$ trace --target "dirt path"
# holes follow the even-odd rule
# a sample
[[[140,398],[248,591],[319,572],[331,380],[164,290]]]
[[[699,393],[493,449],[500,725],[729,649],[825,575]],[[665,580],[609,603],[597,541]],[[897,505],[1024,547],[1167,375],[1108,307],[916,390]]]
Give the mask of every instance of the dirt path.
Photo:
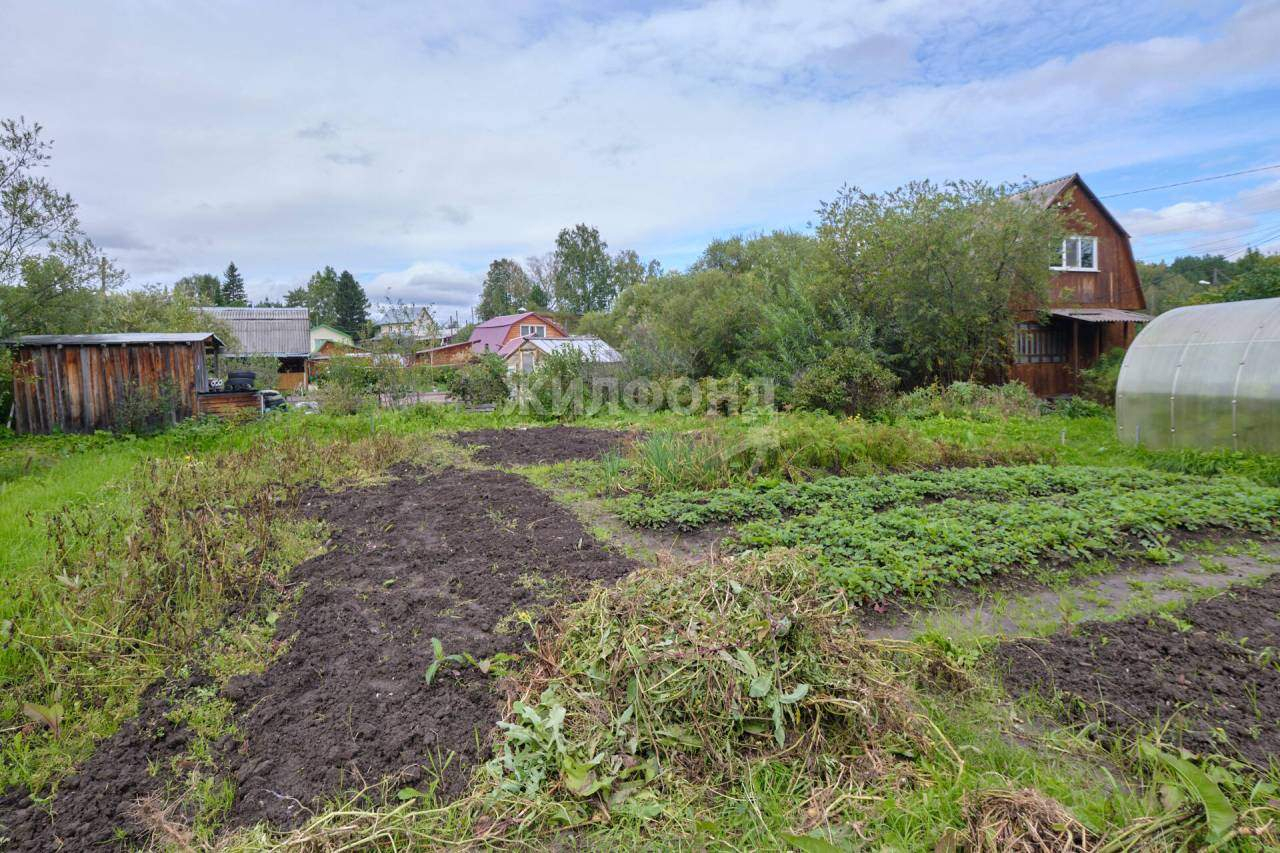
[[[235,796],[225,822],[235,826],[265,820],[280,827],[297,824],[317,800],[394,775],[427,788],[437,777],[444,798],[461,793],[476,765],[487,757],[486,737],[499,717],[500,699],[493,679],[471,666],[444,665],[429,685],[424,676],[433,659],[431,637],[440,639],[445,654],[468,653],[477,659],[522,651],[530,635],[512,616],[547,599],[580,596],[592,580],[613,581],[634,564],[594,541],[573,515],[523,478],[497,471],[450,469],[432,473],[405,468],[397,480],[377,487],[316,496],[305,509],[335,528],[328,552],[295,568],[289,582],[306,585],[297,604],[277,627],[277,637],[292,638],[286,652],[262,675],[233,677],[222,690],[233,703],[243,740],[220,744],[217,772],[235,782]],[[143,720],[104,742],[79,775],[74,789],[55,799],[53,820],[9,796],[0,805],[0,822],[10,824],[12,850],[51,850],[56,838],[75,839],[73,849],[112,841],[125,819],[133,791],[148,792],[148,760],[159,759],[162,765],[187,743],[180,728],[163,726],[159,740],[141,735],[156,722]]]
[[[456,434],[455,441],[463,445],[477,447],[473,457],[482,464],[498,465],[527,465],[552,463],[565,461],[598,459],[610,452],[620,450],[626,442],[635,437],[633,433],[611,430],[569,426],[470,430]]]
[[[1136,607],[1149,609],[1184,599],[1196,593],[1223,589],[1231,585],[1280,571],[1280,543],[1266,543],[1257,554],[1218,555],[1210,557],[1189,557],[1168,566],[1153,566],[1082,579],[1066,588],[991,595],[977,602],[916,610],[911,617],[868,626],[867,635],[880,638],[909,639],[931,628],[948,634],[1015,636],[1047,633],[1065,622],[1077,622],[1122,614]]]
[[[1274,659],[1280,644],[1280,576],[1273,576],[1256,587],[1237,588],[1189,606],[1175,616],[1143,615],[1110,622],[1091,622],[1042,640],[1026,639],[1004,644],[995,653],[996,665],[1003,671],[1006,688],[1014,693],[1065,694],[1070,700],[1063,707],[1072,718],[1101,721],[1106,728],[1121,735],[1133,727],[1168,726],[1163,737],[1200,754],[1233,754],[1262,768],[1280,756],[1280,670]]]

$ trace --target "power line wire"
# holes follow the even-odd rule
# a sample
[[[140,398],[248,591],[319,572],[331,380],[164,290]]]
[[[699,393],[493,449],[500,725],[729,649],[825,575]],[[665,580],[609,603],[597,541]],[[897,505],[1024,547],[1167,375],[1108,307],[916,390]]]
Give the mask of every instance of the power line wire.
[[[1100,196],[1101,199],[1114,198],[1136,194],[1182,186],[1271,170],[1280,169],[1280,163],[1229,173],[1204,177],[1173,183]]]

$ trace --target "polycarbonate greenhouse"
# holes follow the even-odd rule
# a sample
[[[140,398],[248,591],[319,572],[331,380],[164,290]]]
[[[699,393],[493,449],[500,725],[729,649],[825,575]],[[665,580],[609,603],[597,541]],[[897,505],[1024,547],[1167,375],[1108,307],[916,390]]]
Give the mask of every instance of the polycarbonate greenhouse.
[[[1280,297],[1179,308],[1157,316],[1138,335],[1127,352],[1118,379],[1116,399],[1117,427],[1122,441],[1151,448],[1222,448],[1280,453]]]

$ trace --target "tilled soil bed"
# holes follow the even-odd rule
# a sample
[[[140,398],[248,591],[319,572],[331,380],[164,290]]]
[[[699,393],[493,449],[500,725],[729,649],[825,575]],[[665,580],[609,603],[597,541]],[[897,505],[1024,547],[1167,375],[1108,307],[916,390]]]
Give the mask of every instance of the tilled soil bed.
[[[1256,587],[1237,588],[1188,607],[1172,619],[1155,615],[1133,617],[1114,622],[1090,622],[1043,640],[1020,640],[1002,645],[995,652],[1007,688],[1016,694],[1063,695],[1068,714],[1086,720],[1099,720],[1114,734],[1175,720],[1166,737],[1179,738],[1182,746],[1201,754],[1232,754],[1261,767],[1280,755],[1280,667],[1275,659],[1280,646],[1280,578],[1278,574]]]
[[[501,653],[519,654],[531,637],[512,614],[548,600],[581,596],[590,581],[611,581],[627,573],[634,564],[597,543],[571,514],[523,478],[496,471],[405,469],[389,484],[334,494],[318,494],[305,504],[306,511],[329,522],[334,531],[328,552],[295,568],[290,582],[306,584],[299,600],[277,627],[277,638],[290,638],[286,652],[263,674],[231,678],[222,691],[234,704],[242,740],[221,743],[217,772],[235,782],[235,798],[225,822],[240,826],[264,820],[281,828],[298,824],[318,800],[392,776],[423,787],[439,779],[438,793],[446,799],[462,792],[475,766],[487,757],[486,735],[498,719],[501,699],[491,678],[474,667],[443,665],[429,685],[424,675],[434,659],[431,638],[440,639],[445,655],[467,653],[479,660]],[[55,799],[53,821],[12,793],[0,801],[0,823],[9,825],[13,850],[48,850],[62,837],[74,849],[115,840],[134,796],[160,787],[147,774],[148,760],[167,761],[186,741],[182,731],[158,723],[149,705],[145,717],[104,742],[76,778],[73,789]]]
[[[473,456],[476,460],[485,464],[504,465],[527,465],[579,460],[595,460],[620,449],[635,436],[628,432],[572,426],[553,426],[551,427],[470,430],[457,433],[454,439],[460,444],[478,447]]]

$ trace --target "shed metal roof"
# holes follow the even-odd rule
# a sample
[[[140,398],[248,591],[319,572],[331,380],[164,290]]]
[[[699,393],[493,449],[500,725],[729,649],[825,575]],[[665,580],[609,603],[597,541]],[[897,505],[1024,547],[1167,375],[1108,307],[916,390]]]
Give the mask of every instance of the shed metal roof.
[[[1115,322],[1137,322],[1142,323],[1149,322],[1154,318],[1150,315],[1127,310],[1111,308],[1090,308],[1088,309],[1051,309],[1051,314],[1088,322],[1108,323]]]
[[[311,351],[309,310],[305,307],[285,308],[206,307],[198,309],[228,325],[240,344],[228,355],[262,355],[282,357],[306,357]]]
[[[40,335],[21,336],[7,343],[25,346],[41,346],[58,345],[71,346],[176,343],[195,343],[212,339],[218,347],[223,346],[223,342],[211,332],[185,332],[183,333],[106,333],[102,334]]]

